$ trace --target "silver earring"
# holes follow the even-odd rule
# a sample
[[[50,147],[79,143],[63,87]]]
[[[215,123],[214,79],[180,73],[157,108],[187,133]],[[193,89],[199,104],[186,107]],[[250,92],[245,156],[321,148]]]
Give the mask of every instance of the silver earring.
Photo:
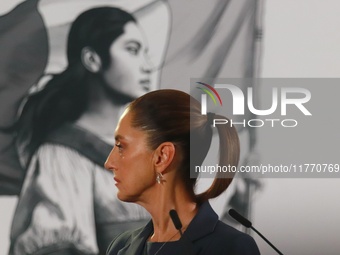
[[[162,174],[157,172],[156,181],[158,184],[161,184],[163,176]]]

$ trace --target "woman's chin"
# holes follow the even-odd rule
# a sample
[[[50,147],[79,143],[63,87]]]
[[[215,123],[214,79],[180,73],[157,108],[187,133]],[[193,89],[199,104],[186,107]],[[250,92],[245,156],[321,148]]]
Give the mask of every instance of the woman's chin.
[[[120,201],[125,202],[134,202],[137,200],[133,197],[135,196],[131,196],[121,193],[123,192],[118,192],[117,195],[117,197]]]

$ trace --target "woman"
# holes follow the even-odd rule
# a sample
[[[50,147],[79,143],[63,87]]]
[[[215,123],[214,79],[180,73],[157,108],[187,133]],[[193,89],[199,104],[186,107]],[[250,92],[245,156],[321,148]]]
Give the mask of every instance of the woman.
[[[125,104],[148,91],[150,83],[149,78],[150,71],[145,61],[146,47],[145,38],[133,16],[117,8],[103,7],[89,10],[81,14],[73,23],[68,36],[67,52],[68,64],[66,70],[59,74],[53,75],[43,89],[36,89],[27,99],[19,119],[14,128],[18,129],[18,142],[22,163],[28,169],[12,224],[10,254],[96,254],[104,252],[112,237],[123,231],[140,225],[149,217],[145,210],[136,205],[127,205],[118,201],[115,194],[117,190],[111,185],[112,174],[102,168],[105,159],[112,146],[112,128],[116,123]]]
[[[212,254],[257,255],[259,251],[253,239],[249,236],[232,228],[218,220],[218,216],[210,206],[208,200],[218,196],[227,189],[232,180],[232,176],[228,173],[224,176],[218,176],[208,190],[200,194],[195,194],[195,185],[197,178],[190,178],[190,172],[194,173],[194,165],[201,165],[209,149],[212,135],[212,125],[213,114],[201,115],[200,110],[200,104],[186,93],[174,90],[159,90],[147,94],[132,102],[122,116],[115,132],[115,146],[109,155],[104,167],[113,172],[118,190],[117,196],[122,201],[135,203],[144,207],[152,216],[152,220],[144,227],[137,230],[124,233],[114,239],[108,249],[107,254],[112,255],[121,254],[132,255],[199,254]],[[217,125],[220,141],[220,165],[226,165],[237,166],[239,158],[239,142],[236,130],[226,125]],[[173,219],[169,215],[169,210],[176,210],[180,220]],[[191,154],[190,146],[195,149],[195,153]]]

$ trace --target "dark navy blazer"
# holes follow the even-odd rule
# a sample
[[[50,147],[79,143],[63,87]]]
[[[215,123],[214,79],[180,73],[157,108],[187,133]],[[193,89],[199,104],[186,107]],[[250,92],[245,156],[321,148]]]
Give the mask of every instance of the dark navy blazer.
[[[197,214],[193,219],[179,241],[166,243],[159,252],[158,255],[190,255],[188,254],[197,255],[259,255],[260,253],[258,248],[253,238],[248,235],[233,228],[218,220],[218,216],[211,207],[209,202],[205,202],[200,208]],[[145,227],[132,231],[125,232],[114,239],[109,246],[107,253],[109,255],[143,255],[145,243],[153,231],[153,225],[151,220]]]

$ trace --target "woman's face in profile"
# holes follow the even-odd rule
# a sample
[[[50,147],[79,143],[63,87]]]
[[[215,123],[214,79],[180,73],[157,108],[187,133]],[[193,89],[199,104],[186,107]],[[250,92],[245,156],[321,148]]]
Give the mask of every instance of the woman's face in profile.
[[[133,99],[139,97],[149,91],[150,91],[150,68],[147,62],[146,55],[147,51],[146,40],[137,24],[133,22],[128,22],[124,27],[125,32],[116,39],[111,45],[109,51],[111,62],[108,67],[104,70],[103,75],[105,81],[112,90],[120,94],[122,94]]]
[[[154,157],[154,151],[149,148],[147,144],[147,137],[146,133],[131,126],[132,115],[126,111],[123,115],[118,124],[115,133],[115,145],[108,157],[105,164],[105,168],[111,171],[113,170],[115,183],[118,189],[117,195],[120,200],[130,202],[136,202],[143,196],[150,194],[150,188],[156,184],[155,179],[156,179],[153,165]]]

